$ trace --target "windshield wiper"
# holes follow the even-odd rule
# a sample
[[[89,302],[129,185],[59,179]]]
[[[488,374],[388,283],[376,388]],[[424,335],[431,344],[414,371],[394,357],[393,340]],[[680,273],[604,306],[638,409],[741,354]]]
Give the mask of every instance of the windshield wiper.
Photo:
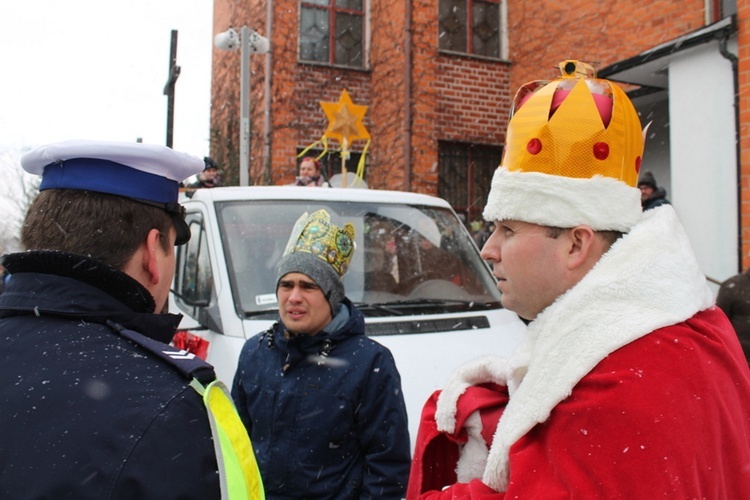
[[[244,317],[247,318],[262,316],[278,317],[279,313],[277,308],[273,309],[269,309],[257,311],[244,311]]]
[[[452,306],[464,306],[469,310],[483,310],[490,309],[493,305],[487,303],[469,300],[455,299],[434,299],[420,298],[422,299],[400,300],[377,303],[356,303],[355,305],[361,310],[373,310],[401,316],[407,314],[403,309],[439,307],[448,308]]]
[[[389,307],[392,305],[399,305],[400,302],[371,303],[359,302],[361,303],[354,303],[355,307],[356,307],[361,311],[374,310],[380,312],[384,312],[396,316],[401,316],[405,315],[405,312]]]
[[[458,305],[464,305],[472,309],[487,309],[491,306],[486,303],[472,300],[458,299],[451,299],[447,298],[443,299],[429,298],[420,298],[418,299],[396,301],[395,304],[402,305],[412,306],[415,305],[441,305],[445,306]],[[394,304],[392,301],[390,304]]]

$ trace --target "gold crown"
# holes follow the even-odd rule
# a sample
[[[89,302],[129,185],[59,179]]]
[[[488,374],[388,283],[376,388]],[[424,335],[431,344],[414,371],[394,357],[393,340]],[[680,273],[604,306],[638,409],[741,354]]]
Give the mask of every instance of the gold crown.
[[[309,253],[331,265],[340,277],[347,272],[355,247],[355,227],[350,223],[345,224],[343,228],[340,228],[330,222],[330,216],[326,210],[321,209],[308,216],[307,211],[297,220],[291,234],[283,256],[296,252],[302,252]]]
[[[623,90],[607,80],[597,79],[593,67],[578,61],[563,61],[560,65],[562,77],[551,82],[532,82],[523,86],[516,95],[514,109],[508,126],[504,156],[501,165],[511,172],[535,172],[578,179],[588,179],[597,175],[617,179],[635,188],[640,168],[644,144],[640,121],[636,110]],[[611,119],[605,125],[600,108],[611,108]]]

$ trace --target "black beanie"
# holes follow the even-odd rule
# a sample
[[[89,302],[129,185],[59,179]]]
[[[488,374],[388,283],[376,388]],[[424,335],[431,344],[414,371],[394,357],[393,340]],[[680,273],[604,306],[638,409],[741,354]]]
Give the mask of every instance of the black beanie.
[[[638,182],[638,187],[644,185],[649,187],[656,191],[657,188],[657,184],[654,177],[652,173],[648,171],[643,173]]]
[[[324,294],[331,308],[332,315],[335,315],[339,305],[345,296],[344,287],[341,278],[331,265],[310,253],[300,252],[294,252],[281,258],[276,267],[276,289],[278,290],[279,281],[287,274],[297,272],[305,275],[314,281]]]
[[[283,255],[276,267],[276,291],[281,278],[290,273],[298,272],[308,276],[321,289],[330,305],[332,315],[336,314],[339,305],[345,295],[342,278],[346,273],[355,248],[355,232],[353,224],[347,223],[341,228],[330,222],[330,216],[326,210],[321,209],[309,216],[307,212],[302,215],[295,224]]]

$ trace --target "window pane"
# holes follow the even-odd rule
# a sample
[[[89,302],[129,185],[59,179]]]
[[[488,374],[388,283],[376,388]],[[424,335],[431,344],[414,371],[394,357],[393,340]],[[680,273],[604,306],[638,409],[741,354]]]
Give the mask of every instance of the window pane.
[[[439,143],[438,196],[445,199],[458,211],[464,211],[468,204],[468,181],[467,177],[469,161],[468,148],[464,145],[449,143]]]
[[[362,4],[362,0],[336,0],[336,7],[340,8],[347,9],[362,11],[363,8]]]
[[[305,0],[303,4],[308,4],[324,6],[329,6],[330,4],[330,0]]]
[[[471,151],[473,182],[472,187],[472,199],[470,203],[470,209],[472,216],[476,215],[481,216],[487,201],[493,175],[501,160],[502,153],[502,149],[498,147],[486,146],[477,146]]]
[[[441,49],[462,52],[467,52],[467,7],[466,0],[439,0],[439,48]]]
[[[474,1],[472,8],[473,22],[472,37],[473,53],[479,55],[494,57],[500,57],[500,35],[499,31],[500,13],[499,4]]]
[[[362,67],[362,46],[363,16],[347,14],[339,12],[336,17],[336,58],[335,63],[337,64],[358,67]]]
[[[500,161],[503,148],[493,146],[475,145],[459,143],[439,142],[439,164],[438,195],[448,201],[456,211],[466,213],[470,221],[481,217],[490,187],[492,176]]]
[[[199,221],[192,221],[190,225],[191,238],[187,245],[177,250],[179,266],[178,267],[179,277],[176,281],[177,289],[180,295],[176,299],[181,303],[191,307],[195,305],[206,305],[210,302],[213,280],[205,234]]]
[[[198,258],[196,297],[198,301],[208,304],[211,298],[211,293],[213,280],[211,266],[209,257],[206,234],[202,231],[200,241],[200,252]]]
[[[303,7],[301,13],[300,40],[300,60],[329,62],[329,19],[327,10],[313,9]]]

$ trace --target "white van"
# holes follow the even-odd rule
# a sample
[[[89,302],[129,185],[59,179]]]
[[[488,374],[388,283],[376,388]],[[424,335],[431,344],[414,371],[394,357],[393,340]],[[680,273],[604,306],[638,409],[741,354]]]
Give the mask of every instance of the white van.
[[[180,326],[184,336],[198,335],[207,351],[206,359],[215,366],[219,378],[231,385],[241,347],[248,338],[268,328],[278,319],[274,268],[282,254],[294,224],[302,213],[326,209],[337,226],[351,221],[356,231],[356,250],[344,282],[346,295],[365,315],[367,334],[390,349],[400,372],[413,442],[424,402],[434,390],[441,388],[450,372],[473,357],[489,354],[509,355],[521,339],[526,327],[515,314],[502,308],[495,281],[466,228],[446,201],[432,196],[403,192],[348,188],[260,187],[228,187],[185,191],[181,196],[191,234],[190,242],[177,249],[176,270],[169,310],[185,315]]]

